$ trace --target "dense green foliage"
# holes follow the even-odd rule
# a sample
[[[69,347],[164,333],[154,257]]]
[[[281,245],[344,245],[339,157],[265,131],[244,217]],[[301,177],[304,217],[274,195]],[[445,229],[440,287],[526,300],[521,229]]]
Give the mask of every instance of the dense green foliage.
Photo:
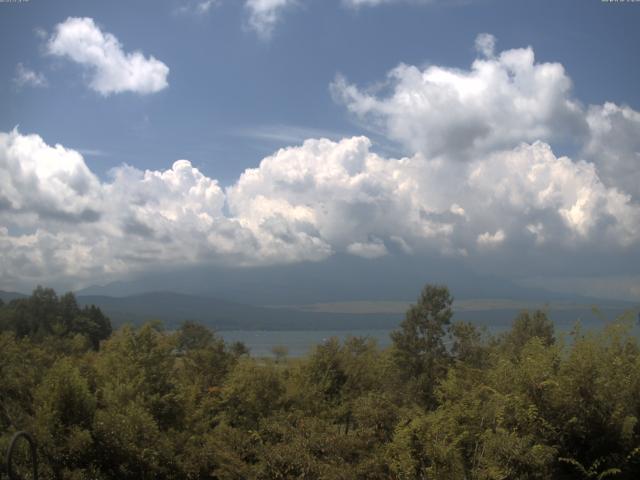
[[[66,338],[77,335],[83,336],[90,343],[93,348],[97,349],[100,341],[109,337],[112,332],[110,320],[95,306],[80,308],[73,293],[68,293],[60,297],[51,289],[39,287],[33,291],[32,297],[13,300],[6,305],[0,304],[0,331],[12,331],[18,338],[29,337],[33,339],[39,339]]]
[[[559,479],[640,479],[640,344],[631,331],[631,320],[616,320],[598,332],[582,332],[578,325],[566,339],[558,336],[544,312],[522,313],[507,333],[493,337],[468,323],[452,321],[451,297],[445,287],[427,286],[392,337],[393,346],[383,350],[367,338],[332,339],[318,346],[306,358],[288,359],[286,347],[274,349],[274,359],[251,358],[241,344],[228,345],[203,326],[188,322],[175,332],[165,332],[159,324],[122,328],[111,334],[107,319],[95,309],[78,309],[72,294],[58,298],[51,290],[37,289],[30,298],[0,306],[0,449],[4,451],[13,431],[30,430],[37,440],[43,478],[68,479]]]

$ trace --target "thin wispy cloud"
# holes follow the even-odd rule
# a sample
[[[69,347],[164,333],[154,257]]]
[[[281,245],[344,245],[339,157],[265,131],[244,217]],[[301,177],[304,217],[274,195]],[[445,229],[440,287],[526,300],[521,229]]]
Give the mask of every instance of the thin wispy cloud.
[[[41,27],[37,27],[33,29],[34,34],[38,39],[42,40],[46,40],[49,36],[47,30]]]
[[[431,5],[437,5],[452,6],[464,5],[475,2],[480,0],[342,0],[342,4],[348,7],[356,9],[363,7],[374,7],[388,5],[397,5],[401,4],[418,6]]]
[[[212,8],[213,7],[219,4],[219,0],[205,0],[203,1],[198,1],[196,7],[196,11],[200,13],[204,13],[209,12]]]
[[[212,11],[213,9],[221,4],[223,0],[180,0],[180,4],[175,11],[179,13],[187,14],[204,15]]]
[[[266,39],[270,38],[276,25],[281,19],[281,17],[286,10],[296,4],[298,0],[245,0],[245,8],[248,13],[248,26],[258,34],[261,38]]]
[[[270,39],[278,25],[282,22],[287,10],[296,5],[301,6],[308,5],[310,0],[242,0],[244,9],[246,13],[246,24],[248,28],[257,34],[259,38],[266,41]],[[402,4],[418,6],[435,4],[450,5],[459,5],[469,3],[474,0],[393,0],[341,0],[340,6],[355,10],[362,8],[387,5]],[[176,11],[183,13],[202,15],[211,11],[214,7],[234,0],[188,0],[182,2]]]
[[[261,125],[238,129],[234,129],[230,134],[236,136],[244,137],[259,140],[263,140],[270,143],[290,145],[299,144],[310,138],[316,138],[339,139],[345,137],[344,132],[340,132],[323,129],[304,127],[293,125]]]
[[[77,148],[76,150],[84,156],[93,157],[107,157],[111,155],[109,153],[102,150],[97,149],[93,149]]]
[[[46,77],[42,74],[30,69],[21,63],[18,63],[16,67],[14,79],[14,83],[20,88],[25,87],[45,87],[48,85]]]

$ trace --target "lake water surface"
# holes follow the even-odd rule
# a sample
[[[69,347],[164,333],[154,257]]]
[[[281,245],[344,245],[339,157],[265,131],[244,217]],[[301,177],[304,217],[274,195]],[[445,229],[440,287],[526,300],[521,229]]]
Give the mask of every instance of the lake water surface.
[[[342,341],[351,336],[368,337],[374,339],[380,347],[388,347],[391,342],[389,335],[392,330],[357,330],[291,331],[234,331],[221,331],[217,332],[227,342],[241,341],[249,348],[252,356],[272,356],[271,348],[280,345],[288,347],[290,357],[298,357],[306,355],[313,347],[332,337],[336,337]]]
[[[265,331],[233,330],[216,332],[228,342],[242,341],[249,349],[252,356],[257,357],[272,356],[272,347],[277,346],[284,346],[288,348],[288,356],[293,357],[300,357],[306,355],[315,346],[322,343],[332,337],[336,337],[342,341],[351,336],[366,337],[374,339],[381,348],[388,347],[391,343],[390,334],[393,329],[357,329],[353,330],[299,330]],[[600,330],[609,322],[583,312],[580,316],[571,311],[564,315],[555,314],[555,322],[556,337],[560,337],[573,329],[576,319],[580,318],[582,330]],[[516,316],[518,312],[508,312],[500,322],[474,322],[477,326],[486,328],[489,333],[495,335],[510,328],[512,319]],[[640,335],[640,317],[634,328],[634,334]],[[614,314],[609,318],[615,318]]]

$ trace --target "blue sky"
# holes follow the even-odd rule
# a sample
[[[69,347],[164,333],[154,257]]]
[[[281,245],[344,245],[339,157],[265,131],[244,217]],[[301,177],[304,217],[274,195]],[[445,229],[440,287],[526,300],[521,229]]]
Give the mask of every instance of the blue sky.
[[[240,0],[221,2],[204,13],[178,10],[196,4],[178,0],[135,1],[120,5],[93,1],[31,1],[27,3],[1,5],[0,30],[3,45],[12,45],[2,53],[2,81],[0,124],[5,131],[19,124],[24,132],[37,132],[49,142],[104,154],[86,156],[91,167],[101,173],[123,161],[144,168],[163,168],[178,158],[188,158],[206,173],[228,183],[276,148],[292,144],[286,137],[304,137],[305,130],[342,136],[368,132],[350,121],[342,106],[332,101],[328,86],[339,71],[357,84],[375,83],[400,62],[416,65],[430,63],[467,69],[475,57],[473,41],[480,32],[495,34],[500,49],[534,46],[537,60],[561,62],[574,80],[575,96],[586,103],[618,102],[640,109],[640,63],[637,58],[639,8],[635,5],[610,5],[595,1],[480,1],[451,6],[448,1],[433,5],[402,3],[353,9],[333,0],[299,2],[284,11],[270,38],[263,39],[247,26],[247,12]],[[170,67],[169,88],[155,95],[141,97],[131,94],[100,96],[85,87],[81,68],[42,54],[43,41],[34,33],[38,28],[50,32],[55,25],[69,17],[90,17],[120,40],[127,50],[140,50],[161,60]],[[16,88],[13,79],[18,62],[47,75],[49,89]],[[264,138],[282,133],[283,140]]]
[[[610,279],[608,290],[632,283],[621,297],[640,298],[640,274],[628,261],[638,258],[638,191],[631,182],[639,170],[640,63],[638,59],[640,4],[634,2],[568,1],[429,1],[279,0],[164,0],[121,2],[33,0],[0,4],[0,39],[5,47],[0,58],[0,132],[7,133],[6,146],[34,134],[44,143],[43,154],[28,148],[14,158],[4,146],[5,193],[10,209],[0,210],[8,230],[3,265],[6,289],[63,278],[62,285],[75,287],[95,283],[97,277],[115,280],[156,268],[142,245],[123,256],[114,255],[115,245],[136,243],[146,232],[160,261],[182,267],[197,263],[246,266],[317,262],[342,252],[368,258],[386,255],[446,256],[519,282],[583,285]],[[430,180],[414,185],[415,193],[408,201],[398,185],[351,183],[348,191],[319,187],[319,165],[348,149],[387,161],[406,156]],[[484,88],[514,90],[466,105],[464,99],[449,104],[452,83],[437,87],[415,86],[416,75],[434,67],[464,78],[479,58],[518,78],[511,60],[499,61],[501,53],[529,47],[535,56],[534,72],[509,85],[490,76],[480,80]],[[80,59],[72,19],[91,21],[81,25],[93,34],[113,35],[122,56],[140,52],[142,64],[156,70],[96,87],[96,65]],[[557,178],[553,202],[540,199],[546,187],[540,183],[522,184],[532,192],[526,199],[499,199],[487,207],[493,215],[470,212],[492,189],[472,181],[479,172],[495,181],[528,182],[510,175],[545,167]],[[156,191],[143,172],[166,172],[179,159],[188,159],[190,176],[196,169],[208,193],[189,199],[164,184]],[[83,155],[64,179],[84,175],[82,194],[57,191],[60,175],[45,175],[47,152],[57,144]],[[29,163],[45,193],[37,203],[18,198],[15,165]],[[315,181],[312,193],[284,194],[279,189],[283,170],[305,168]],[[299,147],[260,172],[262,183],[240,176],[282,147]],[[141,189],[153,198],[158,210],[143,208],[119,216]],[[428,99],[433,110],[404,111],[399,98],[404,94]],[[417,214],[396,227],[405,234],[393,235],[385,216],[416,207]],[[570,259],[563,269],[539,267],[538,257],[557,257]],[[473,190],[439,194],[439,186],[458,179]],[[190,238],[203,237],[179,255],[171,243],[185,243],[177,232],[186,230]],[[508,269],[522,248],[533,251],[515,273]],[[307,138],[327,138],[335,144],[302,149]],[[614,146],[606,143],[603,122],[620,132]],[[580,264],[585,256],[609,267],[584,271]],[[224,245],[227,240],[260,253],[250,257]],[[107,212],[108,195],[117,195],[121,213]],[[181,208],[191,202],[219,204],[219,209]],[[482,33],[495,46],[483,53],[476,41]],[[73,249],[67,246],[76,221],[81,235]],[[369,146],[356,142],[335,146],[360,134],[369,137]],[[321,196],[334,194],[342,203],[332,208]],[[410,178],[403,166],[385,162],[386,167]],[[545,72],[538,66],[560,64],[563,71]],[[26,238],[39,230],[50,235],[49,240]],[[60,212],[38,210],[59,200]],[[598,288],[574,286],[580,293],[598,293]],[[387,212],[386,204],[398,201],[398,212]],[[388,73],[400,65],[408,66],[394,77]],[[507,111],[512,100],[522,116]],[[270,229],[267,243],[261,238],[266,225]],[[197,224],[204,213],[210,223]],[[587,201],[579,195],[590,187]],[[530,150],[517,150],[524,141]],[[592,172],[579,161],[595,166]],[[570,164],[557,160],[568,155]],[[440,161],[448,170],[435,168]]]

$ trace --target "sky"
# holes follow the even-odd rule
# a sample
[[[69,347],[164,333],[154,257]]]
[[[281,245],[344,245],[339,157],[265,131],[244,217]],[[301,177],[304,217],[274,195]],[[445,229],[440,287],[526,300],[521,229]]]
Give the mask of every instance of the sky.
[[[0,4],[0,289],[27,291],[37,284],[74,289],[177,273],[198,279],[227,272],[294,272],[288,282],[298,284],[301,272],[322,277],[323,289],[344,273],[336,264],[350,265],[363,275],[419,276],[415,268],[447,280],[461,276],[565,294],[640,301],[640,63],[638,59],[640,2],[478,0],[140,0],[125,2],[22,0]]]

